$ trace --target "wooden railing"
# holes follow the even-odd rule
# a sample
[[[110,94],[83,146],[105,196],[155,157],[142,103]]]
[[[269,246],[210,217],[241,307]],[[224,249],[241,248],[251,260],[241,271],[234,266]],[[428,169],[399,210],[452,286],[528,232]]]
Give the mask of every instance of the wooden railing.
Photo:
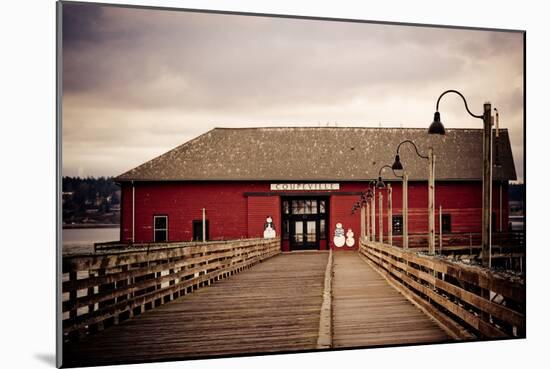
[[[464,247],[465,250],[468,247],[477,248],[481,248],[481,233],[469,232],[461,232],[459,233],[449,233],[441,235],[441,244],[444,250],[449,249]],[[491,243],[494,248],[515,248],[520,249],[525,246],[525,232],[515,231],[517,232],[492,232]],[[410,248],[423,247],[427,249],[428,237],[428,233],[414,233],[408,235]],[[402,235],[394,235],[392,241],[393,246],[402,246]],[[436,250],[439,248],[440,242],[439,234],[435,234],[435,242]],[[387,235],[384,235],[384,241],[389,242]]]
[[[439,257],[420,254],[412,250],[404,250],[397,247],[379,243],[366,242],[362,240],[360,248],[360,255],[406,297],[438,321],[453,336],[458,339],[525,337],[525,284],[521,277],[500,273],[484,268],[448,261]]]
[[[239,272],[265,259],[280,253],[280,239],[244,239],[228,241],[184,243],[150,244],[145,247],[137,247],[99,251],[86,255],[72,255],[63,257],[62,307],[63,315],[63,335],[66,342],[100,331],[110,325],[115,325],[122,321],[226,277]]]
[[[496,232],[492,234],[491,245],[491,257],[492,261],[491,265],[495,268],[523,272],[525,261],[525,232]],[[439,255],[443,255],[455,260],[476,260],[481,263],[481,233],[468,233],[458,233],[442,234],[440,243],[439,235],[436,235],[435,244],[435,253]],[[428,252],[428,235],[423,233],[416,233],[414,234],[409,234],[409,248],[415,251]],[[392,246],[402,247],[403,242],[401,234],[392,238]],[[389,243],[387,236],[384,239],[385,243]]]

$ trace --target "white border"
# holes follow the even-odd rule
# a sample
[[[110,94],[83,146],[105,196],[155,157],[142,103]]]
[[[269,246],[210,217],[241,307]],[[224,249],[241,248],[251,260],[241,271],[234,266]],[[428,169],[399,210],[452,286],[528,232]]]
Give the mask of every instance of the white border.
[[[55,346],[55,154],[55,3],[51,0],[12,1],[2,4],[0,31],[2,39],[2,125],[0,139],[2,209],[0,223],[4,224],[2,244],[2,272],[3,300],[1,314],[4,349],[1,357],[2,367],[53,367]],[[544,2],[460,1],[442,3],[438,1],[317,1],[313,2],[280,0],[222,2],[214,0],[186,1],[139,1],[129,0],[122,3],[329,17],[518,29],[527,29],[527,156],[529,160],[526,168],[528,188],[527,210],[528,272],[528,315],[526,340],[345,351],[336,352],[161,363],[131,366],[123,365],[116,368],[221,368],[281,368],[294,366],[328,368],[351,366],[426,368],[435,364],[446,369],[475,367],[518,368],[530,362],[546,362],[547,334],[549,326],[546,312],[549,306],[546,270],[550,258],[544,223],[548,193],[547,153],[543,151],[549,139],[547,107],[548,103],[548,25]]]

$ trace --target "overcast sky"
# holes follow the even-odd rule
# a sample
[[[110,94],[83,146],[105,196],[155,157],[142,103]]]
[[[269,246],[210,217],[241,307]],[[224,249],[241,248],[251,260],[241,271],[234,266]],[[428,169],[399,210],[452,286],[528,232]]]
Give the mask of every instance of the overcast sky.
[[[427,127],[432,120],[437,98],[445,89],[457,89],[466,95],[471,111],[482,115],[483,103],[488,100],[499,109],[501,127],[509,129],[518,179],[523,180],[523,35],[519,33],[464,30],[311,20],[305,20],[108,7],[86,4],[63,4],[63,176],[109,176],[118,175],[215,127],[286,126],[322,126]],[[446,95],[440,105],[441,118],[447,128],[482,127],[481,120],[469,117],[458,95]]]

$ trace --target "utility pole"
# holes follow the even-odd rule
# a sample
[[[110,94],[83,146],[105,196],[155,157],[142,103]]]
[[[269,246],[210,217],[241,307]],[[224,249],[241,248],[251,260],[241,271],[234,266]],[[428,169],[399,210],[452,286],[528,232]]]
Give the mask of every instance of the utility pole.
[[[440,204],[439,209],[439,254],[442,255],[442,207]]]
[[[381,191],[379,193],[379,242],[382,243],[383,243],[383,195]]]
[[[373,193],[371,211],[371,216],[372,230],[372,234],[371,234],[373,243],[374,242],[376,242],[376,222],[375,211],[376,205],[375,207],[376,201],[376,189],[373,189]]]
[[[428,152],[429,170],[428,193],[428,203],[429,229],[428,242],[429,250],[429,254],[435,254],[435,199],[434,192],[435,186],[434,159],[433,148],[430,147]]]
[[[366,205],[366,241],[369,242],[370,240],[370,200],[369,198]]]
[[[202,208],[202,241],[205,242],[206,242],[206,223],[205,208]]]
[[[403,248],[408,250],[408,175],[404,170],[403,175],[403,204],[402,206],[403,212],[402,216],[403,220]]]
[[[387,191],[388,213],[387,212],[388,220],[388,242],[391,246],[393,243],[393,233],[392,206],[392,189],[390,184],[388,183],[387,187]]]
[[[365,207],[366,206],[362,205],[360,211],[361,232],[361,234],[360,236],[362,241],[364,241],[366,232],[365,227]]]
[[[472,113],[469,108],[465,98],[458,90],[446,90],[438,97],[436,105],[436,110],[434,114],[434,119],[428,130],[428,134],[434,134],[445,135],[445,129],[441,121],[441,117],[439,111],[439,103],[442,97],[448,93],[454,93],[459,95],[464,102],[466,110],[470,116],[483,120],[483,160],[482,183],[482,248],[481,254],[482,258],[482,265],[485,267],[490,267],[491,252],[490,248],[491,218],[491,181],[492,183],[491,172],[492,164],[491,157],[492,125],[491,106],[490,102],[484,103],[483,110],[483,115],[477,115]]]
[[[491,133],[491,105],[488,101],[484,106],[483,123],[484,121],[483,136],[483,194],[482,198],[483,204],[482,227],[482,265],[485,267],[490,267],[490,252],[489,237],[491,222],[491,210],[490,206],[491,202]]]

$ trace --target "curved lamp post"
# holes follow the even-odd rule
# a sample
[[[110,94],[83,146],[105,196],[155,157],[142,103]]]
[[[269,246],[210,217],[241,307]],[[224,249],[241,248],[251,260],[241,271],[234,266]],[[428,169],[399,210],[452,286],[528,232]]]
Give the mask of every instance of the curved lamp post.
[[[383,169],[387,168],[392,169],[393,175],[401,179],[405,178],[396,174],[392,167],[388,165],[383,165],[379,170],[379,175],[377,183],[377,188],[381,189],[386,188],[388,192],[387,191],[388,201],[387,199],[388,207],[387,213],[388,219],[388,236],[389,244],[393,246],[393,230],[392,217],[393,219],[392,210],[392,189],[390,183],[386,186],[382,180],[381,174]],[[380,242],[383,242],[382,236],[382,232],[380,232]],[[382,224],[382,217],[380,214],[379,224]],[[382,204],[380,201],[379,209],[382,210]]]
[[[429,172],[428,181],[428,221],[429,227],[428,244],[429,254],[435,254],[435,169],[435,159],[433,153],[433,148],[429,147],[427,156],[420,154],[418,148],[414,142],[410,140],[404,140],[398,145],[394,163],[392,165],[392,170],[404,170],[403,166],[400,160],[399,150],[403,144],[408,143],[413,146],[418,157],[428,160],[428,168]],[[403,242],[403,247],[408,248],[408,184],[408,178],[405,172],[404,174],[403,189],[403,215],[404,219]]]
[[[483,115],[478,115],[474,114],[470,111],[465,98],[461,93],[456,90],[447,90],[442,93],[437,100],[436,107],[436,111],[434,114],[434,119],[428,130],[428,134],[436,134],[445,135],[445,129],[441,121],[439,110],[439,103],[442,97],[449,93],[454,93],[460,96],[464,103],[467,112],[473,117],[483,120],[483,171],[482,182],[483,192],[482,200],[483,204],[482,221],[482,265],[486,267],[490,267],[491,261],[490,244],[491,210],[491,128],[492,124],[491,119],[491,104],[487,101],[483,106]]]
[[[375,204],[373,200],[375,198],[376,184],[376,180],[371,180],[368,184],[367,191],[361,193],[360,200],[353,205],[351,213],[354,214],[357,209],[360,209],[361,213],[361,236],[362,238],[366,237],[369,241],[371,239],[370,235],[369,218],[370,217],[369,210],[372,209],[372,219],[374,225],[375,208]],[[375,230],[373,228],[373,236],[372,241],[374,241]],[[366,235],[365,234],[365,227],[366,229]]]

